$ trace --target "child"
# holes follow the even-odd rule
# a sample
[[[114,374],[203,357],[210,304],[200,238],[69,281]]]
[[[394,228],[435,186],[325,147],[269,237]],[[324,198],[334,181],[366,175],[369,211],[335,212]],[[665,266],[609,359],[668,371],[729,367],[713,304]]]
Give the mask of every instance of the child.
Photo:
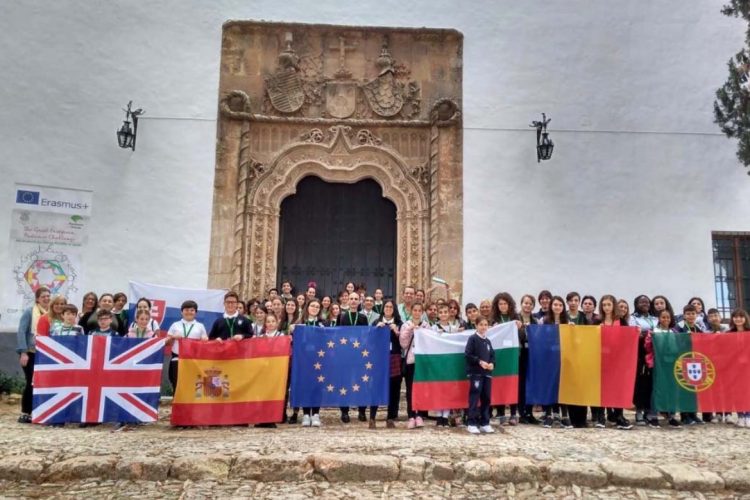
[[[128,332],[127,337],[132,338],[151,338],[155,335],[155,331],[151,329],[150,325],[151,321],[151,315],[149,311],[143,310],[136,311],[136,323],[130,327]]]
[[[261,332],[259,336],[262,337],[269,337],[273,338],[285,335],[284,331],[278,329],[278,322],[276,316],[273,314],[267,314],[265,318]]]
[[[383,301],[384,295],[382,289],[377,288],[374,293],[374,301],[373,310],[379,315],[383,315],[383,305],[384,305]]]
[[[144,311],[148,312],[151,316],[152,304],[150,300],[146,298],[139,298],[136,304],[136,309],[135,314],[137,315],[139,312]],[[148,326],[155,333],[159,331],[160,327],[160,323],[151,317]],[[135,320],[128,329],[132,329],[135,325]]]
[[[695,306],[691,304],[689,304],[683,307],[683,320],[679,322],[676,328],[677,332],[682,333],[697,333],[701,332],[701,328],[697,325],[697,310]],[[681,412],[681,421],[683,425],[689,425],[704,424],[705,422],[697,417],[697,413],[693,412]],[[710,414],[704,414],[704,418],[708,416],[710,422]]]
[[[413,302],[409,314],[409,319],[402,325],[399,335],[399,341],[406,364],[404,377],[406,385],[406,395],[408,422],[407,429],[424,428],[424,419],[427,415],[427,411],[421,411],[417,412],[412,409],[412,391],[415,368],[415,356],[413,350],[414,330],[418,328],[429,328],[429,323],[420,321],[424,310],[422,304],[418,302]]]
[[[430,328],[441,335],[453,333],[462,330],[456,321],[451,322],[451,314],[449,304],[444,304],[438,307],[438,322]],[[441,410],[437,410],[438,415],[436,425],[438,427],[448,427],[449,425],[450,409],[445,409]]]
[[[338,318],[341,313],[341,309],[339,305],[335,303],[331,305],[329,319],[326,326],[330,327],[334,327],[338,326]]]
[[[729,326],[722,324],[722,320],[721,316],[719,312],[716,308],[712,308],[708,310],[707,319],[707,329],[706,329],[708,333],[718,333],[725,332],[729,330]]]
[[[568,306],[568,316],[570,324],[579,325],[587,325],[588,322],[584,313],[579,310],[580,302],[581,302],[580,295],[575,291],[567,294],[566,299]]]
[[[325,322],[330,319],[331,312],[332,300],[330,296],[324,296],[319,303],[321,304],[320,319]]]
[[[475,334],[469,337],[465,348],[466,370],[469,381],[469,417],[467,431],[472,434],[487,433],[493,433],[494,429],[490,425],[490,413],[492,374],[494,367],[495,355],[493,347],[486,335],[490,322],[484,317],[477,320],[477,328]]]
[[[663,307],[658,313],[658,322],[653,330],[652,335],[656,335],[671,334],[675,332],[675,323],[673,314],[671,308]],[[666,416],[668,420],[668,425],[674,428],[679,428],[682,424],[675,418],[675,414],[667,411]],[[649,353],[646,360],[653,364],[653,343],[648,341],[647,346]],[[652,303],[657,299],[653,298]]]
[[[547,290],[542,290],[538,295],[537,299],[539,304],[540,308],[534,315],[535,319],[539,322],[542,322],[544,318],[547,314],[549,310],[550,304],[553,296],[551,292]]]
[[[402,323],[398,313],[397,304],[392,300],[386,300],[383,304],[383,311],[377,325],[379,327],[388,327],[390,334],[389,379],[389,401],[387,415],[386,428],[395,428],[395,422],[398,417],[398,413],[401,393],[402,369],[402,364],[401,349],[399,339],[399,333]],[[375,414],[371,413],[370,427],[374,429]]]
[[[73,336],[78,335],[84,335],[84,331],[82,327],[76,323],[78,312],[78,310],[76,306],[72,304],[68,304],[63,307],[62,314],[62,323],[55,325],[50,332],[51,335]]]
[[[314,326],[321,327],[325,326],[325,322],[321,318],[321,303],[316,299],[312,299],[307,305],[304,321],[300,324],[307,326]],[[304,427],[321,427],[321,422],[319,414],[320,410],[320,407],[303,407],[303,412],[302,425]],[[289,424],[296,423],[296,417],[293,422],[290,420]]]
[[[519,331],[523,325],[519,320],[516,308],[516,303],[510,294],[506,292],[500,292],[493,298],[490,318],[489,319],[490,324],[496,325],[514,321]],[[500,425],[507,424],[513,426],[518,425],[518,405],[510,405],[510,419],[507,419],[505,413],[505,405],[499,405],[495,406],[497,413],[497,418]]]
[[[265,322],[265,318],[268,313],[265,306],[259,306],[255,308],[254,319],[252,326],[253,334],[256,336],[260,335],[263,329]]]
[[[117,328],[119,336],[126,336],[129,322],[128,313],[127,309],[124,307],[127,305],[128,299],[126,294],[122,292],[114,293],[114,305],[111,311],[114,317],[116,317],[118,326]]]
[[[338,320],[338,325],[343,326],[368,326],[367,318],[362,313],[358,312],[360,301],[360,295],[356,292],[350,292],[348,300],[348,309],[340,313]],[[341,421],[344,423],[350,423],[349,408],[345,407],[340,407],[341,413]],[[358,419],[361,423],[367,421],[366,411],[366,407],[358,407]]]
[[[562,405],[555,404],[553,405],[544,405],[543,409],[545,413],[543,423],[543,427],[547,428],[551,428],[554,422],[559,420],[562,427],[568,429],[573,427],[568,415],[567,405]],[[553,296],[550,303],[547,313],[542,322],[544,324],[556,324],[554,325],[568,324],[569,320],[563,299],[559,296]]]
[[[533,313],[536,301],[532,294],[524,294],[520,300],[521,308],[518,318],[522,325],[519,329],[519,379],[518,402],[519,423],[537,425],[541,422],[535,418],[533,414],[533,405],[525,405],[526,374],[527,370],[529,353],[527,331],[527,326],[538,323]]]
[[[209,339],[203,324],[194,319],[198,310],[198,306],[196,302],[191,300],[187,300],[181,304],[181,311],[182,319],[172,324],[168,331],[168,336],[167,345],[172,345],[172,356],[169,367],[168,376],[174,392],[177,388],[178,368],[179,344],[180,339],[199,339],[205,341]]]
[[[657,322],[657,318],[651,315],[651,299],[645,295],[638,295],[633,302],[634,311],[628,324],[639,327],[639,337],[636,376],[633,401],[636,408],[636,416],[635,423],[639,426],[648,426],[658,428],[659,424],[657,414],[651,410],[651,406],[653,379],[652,369],[647,365],[646,358],[647,354],[645,344],[648,333],[652,331]],[[624,315],[619,316],[624,319]]]
[[[431,326],[438,322],[438,304],[434,302],[430,302],[426,307],[426,312],[424,316],[423,320],[427,321]]]
[[[732,312],[730,317],[731,321],[731,326],[728,332],[737,332],[750,333],[750,317],[745,309],[737,309]],[[750,427],[750,412],[745,411],[737,413],[738,418],[736,424],[739,427],[746,428]],[[725,421],[730,424],[729,417]]]
[[[465,311],[467,319],[465,328],[468,330],[476,330],[476,323],[479,316],[479,311],[477,307],[474,303],[468,303],[465,307]]]
[[[239,298],[236,292],[230,291],[224,295],[224,305],[225,311],[222,318],[218,318],[213,324],[209,333],[208,338],[212,340],[216,339],[220,342],[231,339],[237,341],[252,337],[251,322],[246,318],[240,316],[237,307],[239,302]]]
[[[111,311],[102,309],[98,312],[97,317],[97,323],[98,327],[90,332],[90,335],[101,336],[118,336],[118,332],[112,328],[113,319],[113,315]]]

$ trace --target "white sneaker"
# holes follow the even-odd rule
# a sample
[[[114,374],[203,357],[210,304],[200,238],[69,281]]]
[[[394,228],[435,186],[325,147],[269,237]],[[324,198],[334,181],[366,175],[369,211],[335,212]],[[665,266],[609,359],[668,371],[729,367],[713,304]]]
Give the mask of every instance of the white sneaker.
[[[311,419],[309,415],[305,414],[304,416],[303,414],[302,424],[300,424],[304,427],[310,427],[311,425]]]
[[[742,416],[740,416],[737,418],[736,425],[738,427],[746,427],[746,417]]]
[[[483,433],[494,433],[495,431],[492,427],[491,425],[484,425],[486,426],[481,426],[479,430]]]
[[[470,425],[467,427],[467,431],[472,434],[480,434],[480,431],[478,427],[474,425]]]
[[[314,414],[312,417],[311,423],[312,427],[320,427],[321,425],[319,414]]]

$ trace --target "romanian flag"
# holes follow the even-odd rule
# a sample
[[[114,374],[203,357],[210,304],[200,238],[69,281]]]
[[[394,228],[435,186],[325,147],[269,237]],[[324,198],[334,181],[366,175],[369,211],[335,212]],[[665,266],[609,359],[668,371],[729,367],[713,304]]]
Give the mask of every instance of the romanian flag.
[[[716,334],[696,333],[656,333],[652,336],[655,356],[654,367],[654,379],[652,399],[654,410],[670,412],[743,412],[750,411],[750,384],[747,379],[750,374],[750,335],[743,333],[720,333]]]
[[[177,389],[173,399],[171,425],[225,425],[280,422],[284,411],[291,341],[290,337],[283,336],[274,338],[253,338],[240,341],[206,342],[195,340],[181,340],[178,373]]]
[[[638,348],[638,327],[608,326],[547,325],[530,325],[527,329],[529,345],[529,361],[526,385],[526,399],[529,404],[554,404],[558,403],[585,406],[624,408],[632,406]]]
[[[412,396],[412,405],[415,410],[455,409],[468,407],[469,383],[466,372],[465,348],[469,337],[475,334],[474,330],[457,333],[440,333],[425,329],[417,329],[414,337],[415,371]],[[515,322],[508,322],[489,329],[487,333],[495,351],[495,367],[493,371],[491,401],[493,405],[517,403],[518,396],[519,339]]]

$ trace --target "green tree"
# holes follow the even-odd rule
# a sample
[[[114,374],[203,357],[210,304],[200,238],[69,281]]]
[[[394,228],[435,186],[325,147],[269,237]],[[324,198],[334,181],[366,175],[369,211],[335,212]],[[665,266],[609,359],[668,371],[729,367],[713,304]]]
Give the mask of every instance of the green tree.
[[[738,142],[737,157],[746,168],[750,165],[750,81],[748,73],[750,72],[750,0],[730,0],[730,2],[722,8],[722,14],[733,17],[740,17],[749,23],[744,48],[728,61],[729,76],[726,82],[716,92],[716,99],[714,103],[714,109],[715,121],[727,137],[736,138]]]

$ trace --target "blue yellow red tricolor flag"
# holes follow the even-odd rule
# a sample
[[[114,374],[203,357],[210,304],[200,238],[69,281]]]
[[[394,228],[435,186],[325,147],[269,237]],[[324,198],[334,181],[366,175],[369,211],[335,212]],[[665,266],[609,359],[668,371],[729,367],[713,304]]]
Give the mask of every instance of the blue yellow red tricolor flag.
[[[288,371],[291,337],[282,336],[273,338],[253,338],[240,341],[206,342],[195,340],[181,340],[178,373],[178,383],[172,406],[171,424],[176,425],[225,425],[280,422],[284,412],[284,408]]]
[[[558,325],[531,325],[527,328],[529,344],[529,361],[526,385],[526,399],[529,404],[553,404],[558,403],[585,406],[624,408],[632,406],[638,348],[638,331],[637,327]]]

